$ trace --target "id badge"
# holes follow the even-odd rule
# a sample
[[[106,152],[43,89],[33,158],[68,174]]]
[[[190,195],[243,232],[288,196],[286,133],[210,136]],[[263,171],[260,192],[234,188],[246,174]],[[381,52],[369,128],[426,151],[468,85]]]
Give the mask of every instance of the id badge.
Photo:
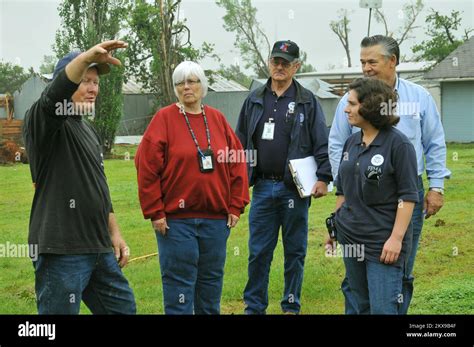
[[[272,123],[273,118],[269,118],[269,121],[264,123],[264,127],[262,135],[262,139],[265,140],[272,140],[274,139],[274,135],[275,123]]]
[[[213,154],[212,150],[208,149],[207,150],[202,152],[202,156],[199,152],[197,154],[199,163],[200,171],[204,173],[211,172],[213,171]]]

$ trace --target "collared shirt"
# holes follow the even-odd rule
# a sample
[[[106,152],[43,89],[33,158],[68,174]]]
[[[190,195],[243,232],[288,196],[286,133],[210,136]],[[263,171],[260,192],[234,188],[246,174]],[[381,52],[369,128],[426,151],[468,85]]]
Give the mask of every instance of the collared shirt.
[[[397,77],[395,87],[398,94],[397,114],[401,118],[396,127],[407,136],[415,148],[417,161],[417,169],[418,175],[422,175],[425,170],[425,159],[426,161],[426,170],[430,187],[444,188],[444,178],[450,178],[451,172],[446,167],[446,147],[443,126],[435,102],[427,90],[420,86],[409,81]],[[346,93],[340,101],[336,110],[329,137],[329,156],[331,163],[333,176],[336,179],[343,146],[347,138],[352,134],[360,130],[360,128],[351,126],[344,111],[347,105],[348,93]]]
[[[362,131],[352,135],[348,138],[343,150],[344,154],[339,167],[337,191],[335,195],[344,195],[345,201],[336,214],[337,240],[343,244],[353,244],[364,245],[366,258],[373,261],[379,261],[384,244],[392,233],[398,206],[404,202],[418,202],[417,172],[414,148],[406,136],[393,127],[385,130],[380,130],[376,137],[368,147],[362,143]],[[411,225],[404,238],[400,260],[403,261],[408,249],[408,241],[411,237]]]
[[[258,124],[255,132],[253,138],[259,157],[257,164],[257,172],[265,174],[284,175],[289,146],[290,144],[292,127],[295,116],[295,108],[296,88],[293,82],[285,92],[279,96],[271,89],[271,78],[267,83],[264,96],[264,113]],[[262,135],[265,125],[271,117],[275,126],[273,140],[266,140],[262,139]]]

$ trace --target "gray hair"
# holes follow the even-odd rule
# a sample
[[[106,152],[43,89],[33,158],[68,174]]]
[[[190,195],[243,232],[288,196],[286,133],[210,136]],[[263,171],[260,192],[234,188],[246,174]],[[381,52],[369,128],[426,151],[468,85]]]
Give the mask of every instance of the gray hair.
[[[205,75],[204,71],[200,65],[194,62],[190,61],[183,61],[175,68],[172,76],[174,88],[175,95],[178,97],[176,88],[176,84],[184,81],[190,77],[195,77],[200,80],[200,84],[202,89],[202,98],[206,97],[208,90],[208,80]]]
[[[375,35],[368,37],[364,37],[360,44],[361,48],[371,47],[376,45],[380,45],[384,51],[383,55],[388,59],[394,54],[396,58],[396,65],[398,65],[400,61],[400,51],[399,46],[396,40],[391,37],[382,35]]]

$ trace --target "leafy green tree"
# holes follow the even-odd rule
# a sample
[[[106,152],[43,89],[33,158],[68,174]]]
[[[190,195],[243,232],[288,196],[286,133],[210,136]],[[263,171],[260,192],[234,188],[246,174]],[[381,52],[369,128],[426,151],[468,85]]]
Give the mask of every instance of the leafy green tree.
[[[316,70],[316,68],[314,66],[307,62],[307,53],[301,50],[300,53],[301,68],[297,71],[300,73],[315,72]]]
[[[213,53],[213,45],[205,42],[200,49],[194,48],[191,42],[191,34],[189,29],[186,25],[186,21],[179,18],[181,0],[156,0],[152,3],[142,0],[138,0],[129,3],[127,10],[129,14],[127,21],[129,32],[126,39],[129,44],[127,51],[127,64],[128,76],[134,76],[146,89],[151,91],[157,96],[158,106],[170,104],[176,100],[172,83],[172,72],[177,65],[184,60],[198,61],[206,56],[217,57]]]
[[[55,65],[57,61],[57,59],[55,56],[49,55],[44,55],[42,64],[40,66],[39,70],[41,74],[50,74],[54,72]]]
[[[270,43],[268,39],[256,17],[257,9],[252,6],[251,0],[217,0],[216,4],[226,10],[226,14],[223,18],[224,22],[224,27],[226,31],[235,33],[236,39],[233,45],[239,49],[242,58],[245,64],[244,67],[247,69],[251,68],[259,78],[265,78],[269,77],[269,73],[267,63],[268,58],[270,54]]]
[[[225,66],[221,64],[220,68],[217,72],[221,75],[227,79],[235,81],[241,85],[249,89],[252,81],[252,78],[244,73],[240,68],[240,66],[235,64],[228,66],[230,67],[225,67]]]
[[[417,60],[435,60],[436,62],[440,62],[454,50],[464,42],[469,39],[469,36],[473,29],[464,29],[464,34],[459,38],[456,37],[456,32],[460,29],[462,20],[461,16],[461,12],[453,10],[449,16],[443,15],[431,8],[430,14],[426,18],[427,28],[426,33],[430,38],[429,40],[425,40],[418,44],[412,47],[413,53],[417,54]]]
[[[29,78],[32,73],[31,69],[27,73],[22,67],[8,62],[4,62],[0,61],[0,94],[5,94],[7,93],[12,94],[20,88],[25,81]]]
[[[62,20],[61,28],[56,32],[56,42],[54,49],[59,59],[72,50],[77,49],[84,51],[101,42],[107,40],[118,39],[119,35],[126,13],[125,0],[65,0],[58,6],[59,14]],[[101,77],[100,82],[100,91],[96,105],[95,116],[92,123],[100,136],[105,154],[110,153],[114,142],[116,132],[122,115],[123,103],[122,87],[124,79],[124,68],[112,67],[110,73]],[[123,59],[125,56],[118,53],[117,57]]]

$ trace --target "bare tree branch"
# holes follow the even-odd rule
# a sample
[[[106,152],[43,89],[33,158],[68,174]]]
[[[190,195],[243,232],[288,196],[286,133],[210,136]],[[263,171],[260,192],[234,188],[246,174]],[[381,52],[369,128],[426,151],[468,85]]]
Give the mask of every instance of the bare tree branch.
[[[375,17],[376,21],[380,23],[381,22],[383,23],[385,30],[385,36],[393,36],[389,34],[387,22],[384,14],[382,10],[376,9],[375,13]]]
[[[341,9],[337,12],[339,12],[339,19],[336,21],[331,21],[330,26],[331,30],[337,35],[344,48],[346,55],[347,59],[348,67],[352,66],[350,53],[349,40],[349,34],[350,30],[349,25],[350,21],[348,17],[348,13],[346,9]]]

